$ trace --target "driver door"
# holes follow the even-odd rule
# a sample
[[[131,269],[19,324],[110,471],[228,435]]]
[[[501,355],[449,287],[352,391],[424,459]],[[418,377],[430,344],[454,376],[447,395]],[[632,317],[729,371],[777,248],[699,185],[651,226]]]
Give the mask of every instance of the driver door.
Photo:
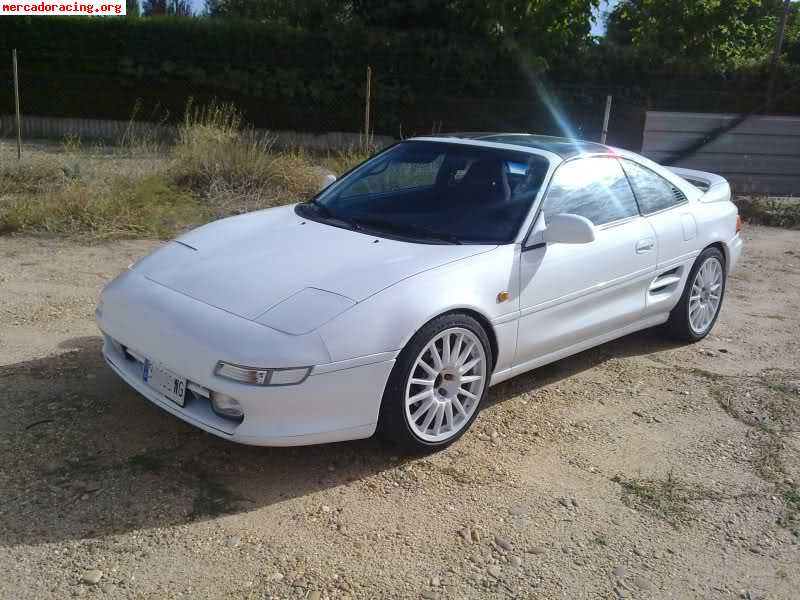
[[[592,157],[572,160],[562,164],[555,172],[533,230],[521,250],[520,314],[516,365],[520,372],[536,367],[632,331],[641,320],[645,309],[646,291],[656,267],[657,250],[655,233],[647,220],[640,216],[634,195],[618,161],[613,157]],[[590,220],[595,227],[595,241],[582,244],[543,242],[542,234],[549,218],[556,214],[577,214]]]

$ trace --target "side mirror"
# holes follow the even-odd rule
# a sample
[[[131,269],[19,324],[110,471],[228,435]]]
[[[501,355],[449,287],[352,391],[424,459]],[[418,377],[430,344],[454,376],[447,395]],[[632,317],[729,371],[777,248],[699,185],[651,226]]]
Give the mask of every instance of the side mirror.
[[[337,177],[331,173],[327,173],[323,178],[322,183],[320,187],[320,191],[324,190],[336,181]]]
[[[593,224],[587,218],[573,214],[558,214],[553,216],[549,217],[546,228],[543,233],[543,241],[548,242],[575,244],[589,243],[595,240],[595,233]]]
[[[314,169],[319,177],[318,191],[322,191],[328,187],[337,180],[336,175],[327,169],[320,167]]]

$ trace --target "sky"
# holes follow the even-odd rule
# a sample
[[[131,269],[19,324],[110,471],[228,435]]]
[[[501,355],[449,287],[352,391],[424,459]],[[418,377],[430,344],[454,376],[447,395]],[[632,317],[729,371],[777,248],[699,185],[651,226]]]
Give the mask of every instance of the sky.
[[[617,4],[620,0],[602,0],[598,11],[595,11],[595,20],[592,27],[592,35],[603,35],[605,32],[605,19],[601,17],[612,7]],[[195,11],[202,11],[205,7],[205,0],[190,0],[191,3]]]
[[[619,0],[602,0],[598,10],[594,12],[595,18],[592,27],[592,35],[599,36],[605,34],[605,14],[619,2]]]

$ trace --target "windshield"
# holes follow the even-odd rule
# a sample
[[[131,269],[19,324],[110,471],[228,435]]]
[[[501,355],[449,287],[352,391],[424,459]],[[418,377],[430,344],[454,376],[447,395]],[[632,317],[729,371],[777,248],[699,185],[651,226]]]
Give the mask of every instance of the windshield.
[[[548,168],[547,159],[529,153],[443,142],[411,141],[401,143],[360,166],[324,192],[312,203],[300,206],[303,215],[338,226],[348,226],[374,234],[432,243],[491,244],[508,243],[513,241],[541,186]]]

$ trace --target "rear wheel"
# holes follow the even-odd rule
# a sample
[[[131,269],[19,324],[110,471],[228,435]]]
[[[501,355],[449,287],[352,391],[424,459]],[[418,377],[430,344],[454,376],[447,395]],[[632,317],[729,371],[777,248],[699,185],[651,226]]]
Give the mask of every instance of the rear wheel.
[[[704,250],[697,259],[690,273],[681,298],[678,304],[672,311],[666,326],[668,332],[674,337],[683,341],[696,342],[706,337],[713,327],[718,317],[724,295],[726,281],[725,262],[724,256],[718,248],[712,247]]]
[[[448,314],[434,319],[417,332],[400,354],[387,384],[382,403],[378,431],[410,452],[424,452],[443,448],[457,440],[469,427],[476,417],[487,392],[492,362],[491,348],[486,333],[476,320],[465,314]]]

